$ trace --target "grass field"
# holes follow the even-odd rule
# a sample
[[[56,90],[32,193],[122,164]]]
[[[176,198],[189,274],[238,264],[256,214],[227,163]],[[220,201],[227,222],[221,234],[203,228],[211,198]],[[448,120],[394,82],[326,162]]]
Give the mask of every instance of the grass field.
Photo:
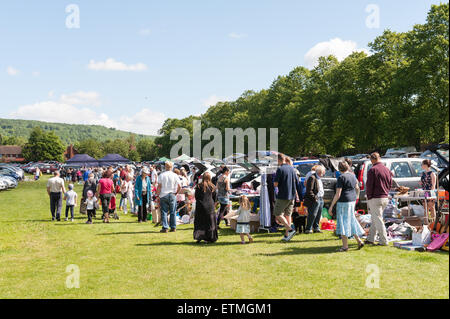
[[[299,299],[310,298],[449,298],[449,254],[444,252],[432,253],[409,252],[391,247],[368,247],[356,252],[356,244],[352,243],[350,253],[336,253],[341,243],[331,233],[297,236],[289,243],[281,243],[281,234],[257,234],[253,245],[240,246],[238,237],[229,229],[221,230],[219,242],[213,245],[196,245],[192,237],[193,225],[181,226],[176,233],[162,234],[151,224],[137,224],[136,217],[121,215],[121,219],[106,225],[97,220],[93,225],[86,225],[84,216],[77,214],[74,222],[51,222],[48,197],[45,188],[47,177],[38,182],[22,182],[17,189],[0,193],[0,298],[254,298]],[[66,267],[73,264],[80,268],[80,288],[70,289],[66,288]],[[366,288],[367,266],[374,264],[380,269],[380,288]],[[76,191],[81,194],[81,186],[76,186]]]

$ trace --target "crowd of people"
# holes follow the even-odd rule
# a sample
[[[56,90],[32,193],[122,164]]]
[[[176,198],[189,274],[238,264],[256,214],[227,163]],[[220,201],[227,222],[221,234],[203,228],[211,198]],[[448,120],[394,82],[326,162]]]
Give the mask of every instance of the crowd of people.
[[[164,169],[152,165],[140,167],[135,170],[129,165],[124,167],[88,168],[64,171],[64,180],[58,171],[48,180],[47,189],[50,200],[51,219],[60,221],[63,200],[66,201],[65,221],[74,220],[74,208],[77,207],[78,195],[74,190],[74,183],[78,182],[83,184],[80,205],[80,213],[87,216],[86,224],[92,224],[96,218],[96,212],[101,209],[103,223],[109,223],[111,218],[119,219],[118,211],[129,212],[136,215],[138,223],[146,223],[151,215],[156,226],[161,226],[161,233],[177,232],[177,216],[194,223],[194,240],[198,242],[213,243],[218,240],[220,225],[223,219],[228,226],[230,219],[237,216],[236,232],[240,235],[241,244],[245,244],[246,236],[250,244],[254,240],[250,233],[250,217],[256,212],[246,195],[239,196],[239,209],[231,213],[231,199],[230,170],[226,165],[222,165],[214,179],[209,171],[202,174],[186,165],[176,168],[172,162],[168,161],[164,165]],[[382,214],[388,203],[389,193],[393,186],[392,172],[382,164],[380,155],[374,152],[370,157],[373,166],[368,173],[366,185],[366,192],[368,207],[372,217],[372,224],[367,238],[364,243],[361,238],[365,233],[355,216],[355,208],[360,192],[359,184],[348,159],[341,161],[338,166],[336,192],[329,210],[331,216],[335,210],[337,226],[336,233],[342,240],[342,246],[339,251],[344,252],[349,250],[348,240],[354,237],[360,250],[367,244],[374,245],[378,234],[379,246],[387,246],[387,236]],[[322,215],[324,188],[322,179],[327,169],[321,165],[315,165],[307,175],[304,182],[300,181],[298,171],[294,168],[290,158],[282,154],[278,154],[278,166],[275,174],[268,175],[268,188],[274,228],[284,227],[282,241],[289,242],[298,232],[308,234],[322,232],[319,225]],[[436,176],[431,170],[430,160],[424,160],[422,182],[424,190],[434,190],[436,186]],[[65,180],[72,182],[68,185],[69,191],[65,190]]]

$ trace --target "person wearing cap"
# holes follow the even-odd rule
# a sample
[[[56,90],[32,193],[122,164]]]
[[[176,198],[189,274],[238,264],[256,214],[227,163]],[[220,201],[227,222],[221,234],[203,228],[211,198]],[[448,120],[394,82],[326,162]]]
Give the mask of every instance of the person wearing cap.
[[[135,204],[138,209],[138,223],[147,222],[147,205],[151,203],[152,194],[151,187],[150,170],[146,167],[144,167],[141,172],[141,174],[136,178],[135,187]]]

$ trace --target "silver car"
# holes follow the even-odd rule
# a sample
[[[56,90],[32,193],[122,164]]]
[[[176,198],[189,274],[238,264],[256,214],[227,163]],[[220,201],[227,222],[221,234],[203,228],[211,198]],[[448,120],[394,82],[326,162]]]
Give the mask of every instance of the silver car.
[[[394,181],[400,186],[404,186],[410,188],[410,190],[415,190],[421,188],[422,164],[423,159],[419,158],[382,158],[381,162],[392,172]],[[365,192],[365,185],[367,181],[367,177],[368,171],[372,168],[372,164],[370,160],[363,160],[358,163],[357,167],[355,167],[355,173],[359,181],[361,190],[360,195],[360,203],[366,203]],[[433,162],[432,170],[438,174],[440,170]]]

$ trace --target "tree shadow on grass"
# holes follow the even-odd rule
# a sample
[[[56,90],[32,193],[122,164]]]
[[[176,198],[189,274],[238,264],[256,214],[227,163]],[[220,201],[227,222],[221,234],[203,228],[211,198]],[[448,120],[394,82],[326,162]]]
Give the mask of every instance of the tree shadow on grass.
[[[139,232],[118,232],[108,233],[104,233],[96,234],[99,236],[118,235],[128,235],[151,234],[158,234],[161,232],[157,231],[143,231]]]
[[[214,243],[210,243],[206,244],[205,242],[198,243],[194,241],[192,241],[187,242],[161,242],[145,244],[137,244],[135,245],[139,247],[152,246],[181,246],[202,247],[208,247],[227,246],[243,246],[239,241],[237,242],[221,242],[219,241]]]
[[[132,223],[138,224],[135,222],[119,222],[115,221],[108,223],[103,223],[102,220],[94,220],[92,225],[88,225],[90,226],[95,225],[105,225],[124,224],[134,224]],[[70,226],[83,225],[83,224],[87,225],[86,223],[82,223],[64,222],[59,224],[55,224],[55,226]]]
[[[337,253],[337,252],[339,248],[338,246],[328,246],[326,247],[291,247],[287,248],[280,252],[272,253],[266,253],[268,254],[263,253],[255,254],[255,256],[271,257],[291,255],[312,255]]]
[[[50,219],[47,219],[43,220],[12,220],[10,221],[6,220],[1,222],[8,223],[19,223],[23,222],[21,223],[28,222],[42,222],[51,223],[55,223],[55,221],[53,221]]]

